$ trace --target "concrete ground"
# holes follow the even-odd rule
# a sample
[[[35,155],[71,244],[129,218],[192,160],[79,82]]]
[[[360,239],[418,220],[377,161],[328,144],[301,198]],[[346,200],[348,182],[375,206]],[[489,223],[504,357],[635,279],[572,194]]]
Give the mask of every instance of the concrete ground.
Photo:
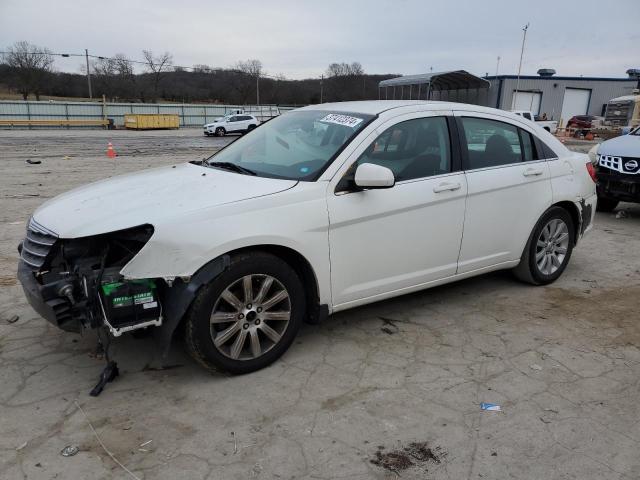
[[[104,364],[94,356],[95,336],[64,333],[48,325],[27,306],[15,278],[18,244],[31,211],[47,198],[93,180],[133,170],[203,157],[229,140],[203,137],[199,130],[181,130],[176,132],[30,131],[0,132],[0,479],[122,479],[273,479],[392,479],[632,479],[640,479],[640,205],[622,204],[623,215],[598,213],[594,231],[580,244],[562,278],[552,285],[538,288],[515,282],[508,272],[491,274],[337,314],[319,326],[304,326],[297,341],[278,363],[257,373],[235,377],[208,374],[186,356],[179,341],[175,342],[167,370],[152,368],[153,340],[126,337],[115,342],[113,351],[123,374],[96,399],[88,395]],[[110,139],[120,156],[115,160],[105,159],[104,152]],[[502,412],[480,410],[481,401],[502,405]],[[77,455],[64,458],[60,452],[67,445],[79,447]],[[129,474],[107,454],[106,449],[133,474]],[[40,165],[25,164],[27,158],[42,160]]]

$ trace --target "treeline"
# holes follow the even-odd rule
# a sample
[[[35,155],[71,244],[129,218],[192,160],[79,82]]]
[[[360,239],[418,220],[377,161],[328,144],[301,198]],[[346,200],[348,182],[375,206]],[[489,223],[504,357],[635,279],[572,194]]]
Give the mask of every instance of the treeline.
[[[262,104],[311,104],[320,102],[371,99],[378,99],[378,83],[382,80],[397,76],[392,74],[382,75],[367,75],[359,63],[332,63],[321,78],[294,80],[264,74],[260,60],[248,60],[227,68],[215,68],[205,65],[197,65],[188,68],[175,66],[169,53],[157,55],[149,51],[143,51],[144,63],[144,73],[134,73],[134,63],[121,53],[111,58],[93,58],[90,64],[92,92],[94,98],[106,97],[108,101],[136,102],[168,101],[173,102],[204,102],[238,104],[255,104],[258,100]],[[53,56],[48,49],[23,42],[18,42],[6,49],[6,53],[0,60],[0,83],[7,89],[21,95],[25,99],[43,96],[78,97],[88,98],[87,74],[58,72],[53,69]]]

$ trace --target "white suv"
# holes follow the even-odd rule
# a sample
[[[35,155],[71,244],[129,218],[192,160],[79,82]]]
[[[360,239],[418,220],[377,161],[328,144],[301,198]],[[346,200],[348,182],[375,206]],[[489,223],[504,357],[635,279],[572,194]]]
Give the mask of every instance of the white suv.
[[[215,135],[219,136],[223,136],[229,133],[245,133],[252,130],[257,127],[260,123],[255,116],[244,114],[232,114],[216,119],[214,122],[203,125],[204,133],[207,136]]]
[[[240,373],[256,370],[276,360],[289,347],[303,321],[317,322],[330,313],[500,269],[513,269],[518,278],[537,285],[551,283],[562,274],[580,237],[591,228],[596,202],[593,166],[586,155],[571,152],[545,130],[520,117],[504,111],[464,104],[414,101],[365,101],[307,106],[274,119],[221,150],[206,161],[153,169],[110,179],[66,193],[42,205],[34,214],[21,249],[19,276],[28,299],[38,313],[59,327],[70,331],[90,327],[107,329],[114,335],[141,327],[154,328],[167,347],[177,325],[183,325],[188,350],[202,366]]]

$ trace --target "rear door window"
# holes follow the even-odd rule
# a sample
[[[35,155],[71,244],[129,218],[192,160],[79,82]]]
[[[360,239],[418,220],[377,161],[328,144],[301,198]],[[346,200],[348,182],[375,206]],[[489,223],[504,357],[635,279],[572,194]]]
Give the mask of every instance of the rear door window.
[[[465,144],[467,151],[467,170],[505,165],[557,157],[550,148],[545,146],[547,151],[543,149],[543,143],[527,131],[514,125],[504,122],[482,118],[462,117],[461,122],[463,127]]]
[[[536,154],[535,146],[532,137],[530,133],[522,129],[518,129],[520,137],[521,142],[522,158],[523,161],[531,161],[539,159]]]
[[[519,134],[516,126],[503,122],[483,118],[461,117],[468,160],[468,169],[475,169],[512,164],[522,161],[522,152]]]
[[[541,158],[546,159],[553,159],[558,158],[558,156],[550,147],[540,140],[538,138],[539,150],[541,151],[540,156]]]

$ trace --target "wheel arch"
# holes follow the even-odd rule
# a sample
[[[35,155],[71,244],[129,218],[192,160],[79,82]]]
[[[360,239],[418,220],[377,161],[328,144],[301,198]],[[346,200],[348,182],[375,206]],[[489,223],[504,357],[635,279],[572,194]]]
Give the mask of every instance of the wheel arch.
[[[581,212],[574,202],[568,201],[560,201],[550,206],[549,208],[555,207],[559,207],[564,209],[569,213],[571,217],[573,222],[574,236],[574,245],[576,245],[580,236],[581,230],[582,220],[582,216]]]
[[[273,244],[260,244],[235,249],[218,256],[204,265],[187,281],[178,278],[173,285],[162,288],[166,321],[161,326],[160,340],[163,358],[167,357],[173,334],[182,323],[187,312],[201,287],[208,283],[228,268],[231,262],[231,257],[237,255],[254,251],[270,253],[287,263],[300,277],[306,296],[307,312],[306,323],[315,324],[320,323],[328,314],[328,305],[321,305],[319,285],[316,273],[311,264],[302,254],[292,248]]]
[[[297,273],[301,280],[304,288],[309,309],[309,315],[313,317],[314,306],[319,306],[320,292],[317,276],[310,262],[299,252],[289,247],[273,244],[263,244],[250,246],[240,248],[226,253],[226,255],[230,256],[253,251],[257,251],[269,253],[279,258],[287,263]],[[312,317],[309,323],[316,323]]]

